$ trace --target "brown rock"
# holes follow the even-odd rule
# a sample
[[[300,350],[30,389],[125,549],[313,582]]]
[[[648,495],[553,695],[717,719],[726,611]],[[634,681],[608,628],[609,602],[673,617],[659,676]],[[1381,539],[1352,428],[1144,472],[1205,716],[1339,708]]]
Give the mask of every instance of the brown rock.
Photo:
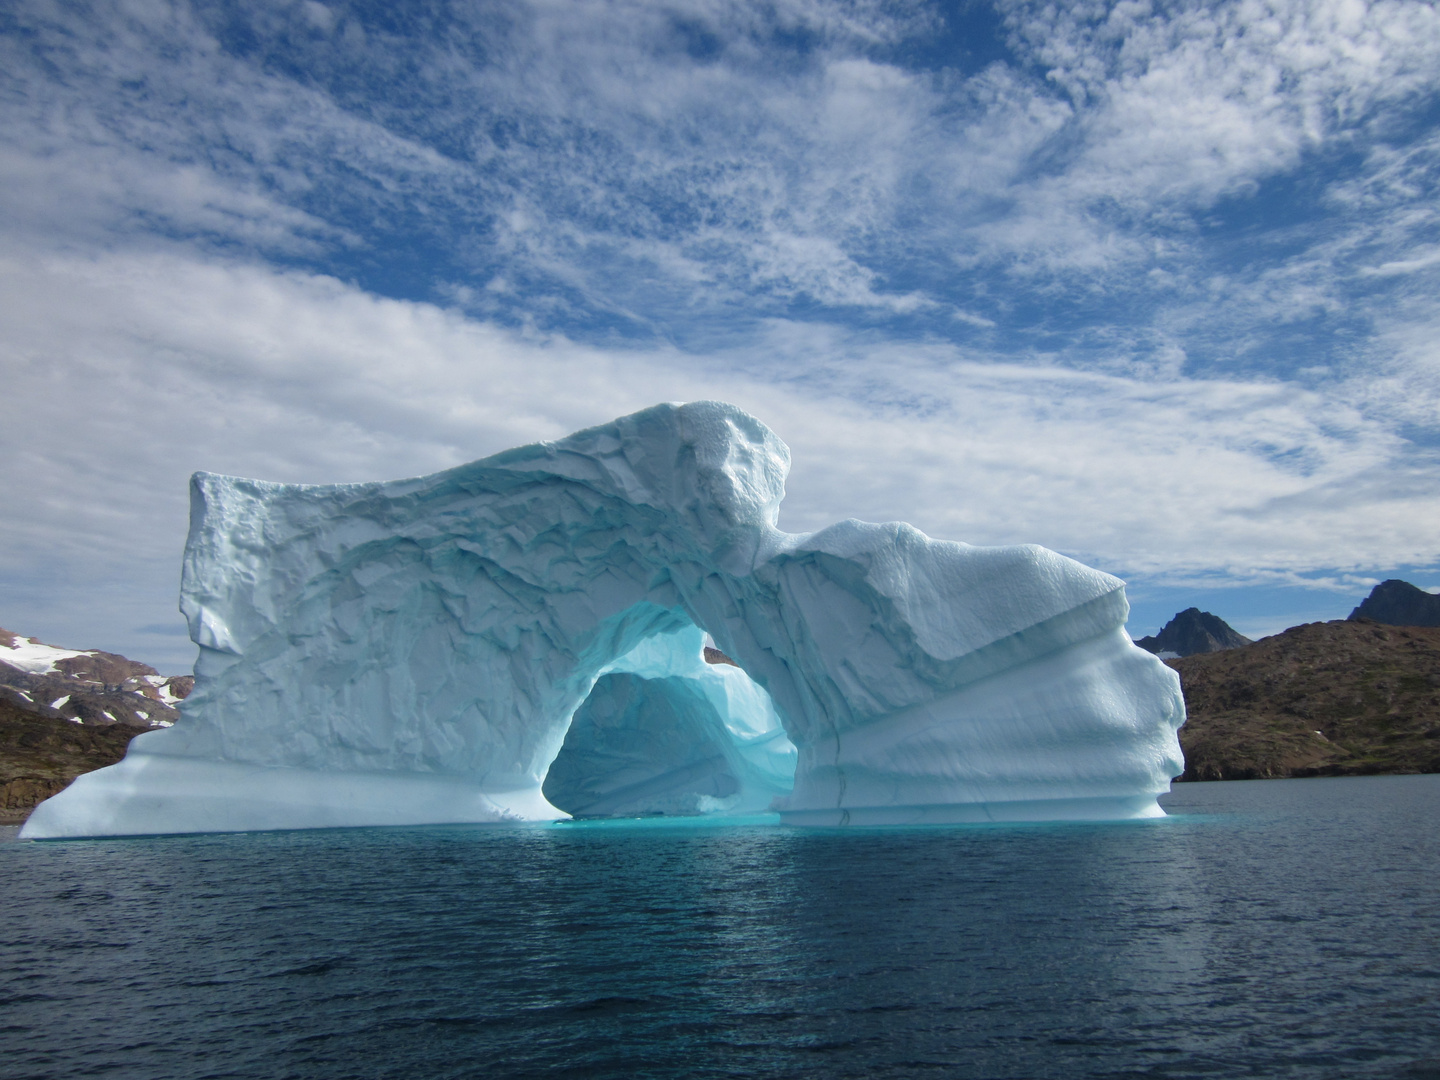
[[[0,812],[4,812],[4,816],[14,816],[19,812],[28,813],[40,802],[64,789],[70,781],[62,779],[49,779],[37,777],[20,777],[8,781],[0,786]]]
[[[1301,625],[1243,648],[1165,661],[1180,674],[1189,718],[1179,734],[1187,762],[1183,780],[1244,779],[1302,776],[1440,772],[1440,628],[1386,627],[1363,619]]]
[[[79,679],[117,688],[128,682],[137,682],[141,677],[159,675],[155,668],[119,655],[94,650],[57,661],[55,667],[66,675]]]
[[[193,690],[195,677],[187,675],[169,677],[163,685],[168,688],[172,696],[180,700],[186,699]]]
[[[64,719],[37,716],[0,697],[0,822],[11,823],[22,820],[39,802],[67,786],[76,776],[114,763],[122,758],[131,738],[138,733],[135,727],[119,724],[87,725]]]
[[[180,717],[177,709],[142,691],[155,689],[145,682],[134,688],[126,688],[126,684],[111,686],[82,680],[58,673],[35,675],[0,666],[0,698],[33,715],[50,718],[80,719],[87,725],[123,724],[143,728],[174,722]],[[59,707],[52,707],[52,702],[60,702]]]

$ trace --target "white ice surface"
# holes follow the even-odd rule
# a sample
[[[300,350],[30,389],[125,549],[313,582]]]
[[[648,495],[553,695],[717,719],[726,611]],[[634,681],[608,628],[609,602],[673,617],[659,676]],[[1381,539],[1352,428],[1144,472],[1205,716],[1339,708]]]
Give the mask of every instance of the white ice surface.
[[[560,817],[540,790],[576,712],[605,674],[633,672],[626,694],[710,695],[692,727],[719,749],[690,760],[659,755],[661,772],[675,765],[774,772],[777,719],[796,750],[792,792],[780,802],[783,819],[806,824],[1150,816],[1182,764],[1175,732],[1185,717],[1177,676],[1123,633],[1128,609],[1121,581],[1037,546],[986,548],[930,539],[908,525],[848,521],[802,537],[775,528],[790,452],[768,428],[730,405],[662,405],[556,442],[524,447],[426,478],[313,488],[196,474],[180,604],[201,652],[179,725],[136,738],[124,762],[81,778],[32,814],[22,835],[38,837]],[[700,678],[700,630],[745,670]],[[610,710],[654,721],[662,701]]]
[[[122,762],[81,777],[65,791],[81,791],[84,799],[55,797],[40,805],[22,830],[22,837],[166,834],[180,832],[219,832],[282,829],[542,820],[555,815],[534,789],[513,793],[483,793],[463,779],[424,774],[385,773],[378,774],[266,767],[240,763],[146,753],[145,743],[179,729],[173,728],[138,735]],[[42,813],[43,832],[29,827]],[[109,824],[102,834],[94,828],[97,818]]]

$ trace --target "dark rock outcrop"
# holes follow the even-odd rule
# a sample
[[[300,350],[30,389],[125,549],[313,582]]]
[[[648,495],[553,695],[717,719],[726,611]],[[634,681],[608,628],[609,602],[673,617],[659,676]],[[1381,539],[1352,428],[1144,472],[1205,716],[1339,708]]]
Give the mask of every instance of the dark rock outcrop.
[[[1165,661],[1180,674],[1189,718],[1179,734],[1186,761],[1185,780],[1205,780],[1440,772],[1440,629],[1389,627],[1365,619],[1300,625],[1246,647]]]
[[[134,726],[122,724],[81,725],[69,720],[38,716],[4,700],[0,700],[0,823],[19,823],[40,802],[66,787],[76,776],[118,762],[124,755],[129,742],[140,731]]]
[[[1172,653],[1180,657],[1238,648],[1251,644],[1251,639],[1244,637],[1215,615],[1193,607],[1179,613],[1156,635],[1138,639],[1134,644],[1153,653]]]
[[[125,684],[111,685],[92,683],[57,674],[30,674],[0,668],[0,699],[36,716],[75,721],[88,725],[122,724],[145,729],[173,724],[179,715],[175,707],[158,699],[155,688],[147,684],[137,687]]]
[[[1349,620],[1369,619],[1379,623],[1398,626],[1440,627],[1440,596],[1430,594],[1407,582],[1392,578],[1376,586],[1365,600],[1351,612]]]

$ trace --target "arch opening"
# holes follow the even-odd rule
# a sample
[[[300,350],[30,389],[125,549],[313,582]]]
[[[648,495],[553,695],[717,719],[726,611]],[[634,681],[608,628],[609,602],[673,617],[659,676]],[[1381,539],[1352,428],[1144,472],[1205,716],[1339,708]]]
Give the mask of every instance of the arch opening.
[[[705,634],[693,625],[678,631],[652,636],[606,668],[572,717],[562,743],[542,782],[542,793],[551,806],[579,818],[763,813],[793,789],[797,754],[766,691],[719,651],[707,650]]]

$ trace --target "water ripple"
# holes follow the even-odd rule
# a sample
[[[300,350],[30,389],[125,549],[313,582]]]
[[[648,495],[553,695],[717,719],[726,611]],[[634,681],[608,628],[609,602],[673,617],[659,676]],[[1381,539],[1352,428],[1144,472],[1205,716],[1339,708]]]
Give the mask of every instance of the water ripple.
[[[454,828],[287,833],[0,845],[0,1027],[4,1077],[270,1078],[777,1077],[1114,1078],[1286,1077],[1440,1079],[1440,776],[1184,785],[1168,800],[1171,820],[1136,824],[799,831],[774,826]]]

